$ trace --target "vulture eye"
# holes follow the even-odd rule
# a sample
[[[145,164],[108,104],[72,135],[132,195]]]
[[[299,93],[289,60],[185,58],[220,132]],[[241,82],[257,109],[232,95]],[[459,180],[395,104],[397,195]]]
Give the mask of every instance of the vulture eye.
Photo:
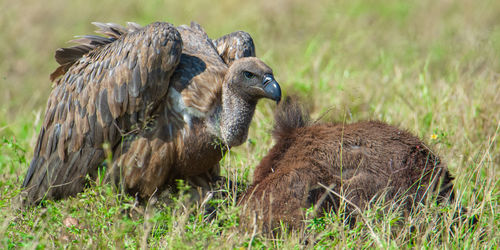
[[[255,76],[256,75],[252,73],[247,71],[243,71],[243,73],[246,79],[253,79]]]

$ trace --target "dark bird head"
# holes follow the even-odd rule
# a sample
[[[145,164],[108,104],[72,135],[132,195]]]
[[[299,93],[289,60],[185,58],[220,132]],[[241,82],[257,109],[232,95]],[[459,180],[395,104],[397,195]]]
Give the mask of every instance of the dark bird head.
[[[281,89],[273,74],[272,69],[259,59],[255,57],[244,57],[233,62],[230,66],[227,74],[226,75],[225,83],[232,91],[237,92],[237,94],[243,97],[247,97],[249,101],[256,101],[261,98],[268,98],[277,102],[281,101]]]
[[[256,57],[246,57],[238,59],[231,63],[225,76],[222,91],[222,112],[220,126],[220,133],[217,133],[227,146],[233,146],[241,145],[246,140],[249,128],[258,100],[262,98],[266,98],[271,99],[277,102],[281,101],[281,90],[279,85],[274,78],[272,69]]]

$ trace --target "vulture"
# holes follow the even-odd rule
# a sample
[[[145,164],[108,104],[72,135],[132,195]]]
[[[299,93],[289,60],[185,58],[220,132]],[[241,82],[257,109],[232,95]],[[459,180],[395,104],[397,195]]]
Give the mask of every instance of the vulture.
[[[424,202],[433,195],[440,202],[454,199],[452,177],[443,162],[420,140],[408,132],[378,121],[363,121],[351,124],[310,122],[309,115],[300,105],[296,99],[286,98],[276,111],[273,135],[276,142],[254,171],[253,183],[238,201],[243,210],[241,220],[248,226],[254,226],[265,232],[271,232],[280,227],[280,222],[286,224],[288,228],[299,229],[304,226],[305,210],[314,205],[314,211],[339,211],[343,202],[342,208],[346,215],[365,209],[372,201],[385,201],[402,208],[403,212],[407,214],[416,204]]]
[[[120,183],[124,190],[140,199],[145,199],[174,185],[176,179],[186,179],[191,186],[206,188],[219,175],[219,162],[226,150],[244,143],[258,100],[264,98],[280,102],[281,88],[274,78],[272,69],[255,56],[255,48],[251,35],[242,31],[234,32],[212,41],[199,24],[193,23],[176,27],[167,22],[156,22],[143,27],[131,22],[125,27],[116,24],[96,22],[97,32],[106,36],[89,35],[78,37],[75,47],[57,49],[55,59],[61,65],[49,76],[55,84],[49,97],[43,121],[34,150],[34,155],[22,185],[25,205],[36,204],[45,199],[59,199],[76,194],[84,189],[89,177],[96,178],[99,167],[105,162],[109,176]]]

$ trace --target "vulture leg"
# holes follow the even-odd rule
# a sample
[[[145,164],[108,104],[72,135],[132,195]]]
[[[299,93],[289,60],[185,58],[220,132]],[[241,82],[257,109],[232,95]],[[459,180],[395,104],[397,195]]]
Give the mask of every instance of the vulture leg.
[[[230,65],[234,60],[245,57],[255,57],[256,55],[253,40],[249,34],[243,31],[238,31],[223,36],[217,39],[212,41],[218,53],[226,64]]]
[[[186,183],[191,187],[197,187],[191,190],[190,194],[193,201],[199,201],[204,198],[207,193],[208,192],[217,188],[221,188],[223,187],[218,187],[216,182],[219,178],[220,173],[220,169],[218,164],[210,170],[198,175],[185,177]]]

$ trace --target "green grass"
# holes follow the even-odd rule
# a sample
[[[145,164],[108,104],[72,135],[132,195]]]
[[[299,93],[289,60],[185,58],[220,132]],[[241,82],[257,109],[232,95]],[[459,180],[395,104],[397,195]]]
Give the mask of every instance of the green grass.
[[[61,248],[69,246],[91,248],[136,248],[148,246],[158,248],[301,248],[306,241],[318,248],[344,247],[349,248],[377,247],[382,248],[418,247],[441,248],[499,248],[500,99],[500,2],[491,0],[479,1],[396,1],[356,1],[273,1],[265,0],[236,2],[224,0],[217,3],[208,1],[151,1],[142,4],[134,1],[0,1],[0,155],[0,245],[6,248]],[[212,38],[237,30],[245,30],[253,35],[259,57],[272,66],[285,94],[299,94],[317,117],[326,114],[327,119],[354,121],[369,119],[378,119],[405,128],[423,138],[445,161],[455,177],[459,200],[470,212],[479,216],[478,230],[469,230],[466,224],[453,224],[454,206],[443,207],[427,206],[406,219],[394,212],[380,213],[383,207],[376,205],[364,213],[364,220],[348,228],[336,214],[310,220],[308,231],[284,233],[274,238],[244,230],[238,226],[238,208],[231,199],[219,204],[219,212],[214,220],[206,220],[199,206],[187,204],[184,195],[176,196],[169,204],[137,205],[133,198],[115,191],[110,185],[93,182],[90,188],[76,197],[54,202],[24,211],[16,210],[17,195],[29,163],[51,85],[47,77],[57,67],[52,53],[76,35],[89,34],[94,30],[91,21],[124,23],[130,21],[146,24],[157,20],[168,21],[178,25],[195,20],[203,26]],[[222,163],[223,174],[247,184],[251,182],[253,169],[272,145],[270,134],[274,104],[265,100],[259,104],[249,135],[250,142],[232,150]]]

